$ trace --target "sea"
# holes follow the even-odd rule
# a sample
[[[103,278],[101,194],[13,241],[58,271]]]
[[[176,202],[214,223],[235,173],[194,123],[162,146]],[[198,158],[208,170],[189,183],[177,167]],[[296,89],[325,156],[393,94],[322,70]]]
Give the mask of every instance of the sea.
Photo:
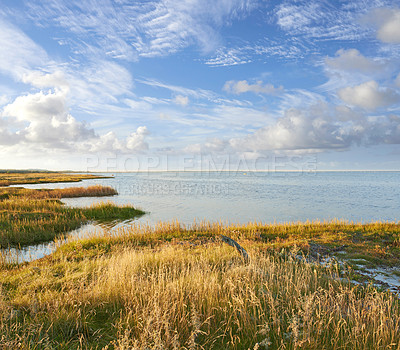
[[[288,172],[280,171],[258,172],[199,171],[169,172],[103,173],[107,178],[88,180],[77,183],[70,183],[23,185],[27,188],[60,188],[98,185],[111,186],[117,190],[119,194],[111,197],[62,199],[66,205],[74,207],[86,206],[95,203],[109,201],[121,205],[130,204],[145,211],[145,215],[136,220],[153,226],[159,222],[177,221],[182,224],[189,225],[203,221],[216,222],[227,224],[243,224],[251,222],[268,223],[283,223],[305,221],[320,221],[341,220],[365,223],[378,220],[396,222],[400,219],[400,171],[298,171]],[[32,260],[49,253],[54,248],[50,244],[29,247],[20,252],[20,260]],[[80,236],[102,228],[98,225],[91,222],[70,234]]]

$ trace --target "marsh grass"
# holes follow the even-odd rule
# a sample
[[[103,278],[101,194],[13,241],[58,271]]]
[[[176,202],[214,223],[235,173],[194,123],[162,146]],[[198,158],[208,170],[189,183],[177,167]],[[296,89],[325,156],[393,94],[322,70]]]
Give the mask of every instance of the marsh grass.
[[[213,241],[218,234],[226,235],[236,240],[248,240],[276,250],[297,246],[305,255],[315,253],[312,248],[317,245],[322,249],[318,252],[321,256],[335,252],[339,249],[350,263],[353,258],[366,257],[366,261],[377,266],[400,266],[400,249],[398,242],[400,235],[400,223],[388,222],[376,222],[363,224],[336,220],[324,222],[315,221],[311,222],[287,223],[280,224],[250,223],[243,225],[227,225],[216,222],[198,222],[191,225],[184,225],[178,222],[161,222],[154,226],[137,223],[132,223],[125,233],[117,232],[111,238],[112,233],[95,239],[99,242],[108,242],[112,239],[113,244],[154,247],[165,241],[173,242],[178,241],[194,244],[200,244]]]
[[[33,199],[58,199],[65,198],[88,197],[94,197],[113,196],[119,193],[113,188],[109,186],[93,185],[95,186],[81,187],[74,187],[58,189],[28,189],[20,187],[0,188],[0,200],[11,198],[21,197]]]
[[[400,300],[388,292],[380,292],[371,287],[354,286],[348,280],[347,272],[337,265],[323,267],[295,258],[300,248],[293,246],[282,249],[261,237],[259,225],[228,226],[203,223],[188,229],[176,223],[162,223],[156,228],[137,225],[113,233],[109,232],[82,240],[74,239],[60,247],[53,255],[38,261],[0,271],[1,290],[0,299],[0,338],[4,348],[43,349],[47,348],[78,349],[400,349]],[[247,265],[232,247],[222,243],[217,236],[222,232],[234,238],[250,253],[251,261]],[[299,226],[276,225],[265,227],[266,231],[283,232],[299,230]],[[311,226],[321,234],[323,228]],[[345,228],[345,223],[332,224]]]
[[[97,220],[104,221],[133,219],[144,214],[144,212],[128,205],[124,206],[117,206],[111,203],[102,203],[84,208],[70,208],[63,205],[59,200],[59,198],[89,196],[107,196],[117,194],[112,187],[93,186],[87,188],[83,187],[51,190],[37,190],[18,188],[4,188],[0,190],[0,247],[26,245],[48,241],[77,228],[89,220]]]
[[[4,171],[0,171],[0,186],[6,186],[22,184],[33,184],[48,183],[71,182],[77,182],[81,181],[85,179],[90,179],[105,178],[105,176],[96,175],[90,174],[75,174],[58,172],[34,171],[15,171],[8,170]]]

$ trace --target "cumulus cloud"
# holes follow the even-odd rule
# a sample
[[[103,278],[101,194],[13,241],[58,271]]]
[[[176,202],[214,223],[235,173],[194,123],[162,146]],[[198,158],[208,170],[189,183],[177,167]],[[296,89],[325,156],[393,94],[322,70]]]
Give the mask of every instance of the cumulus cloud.
[[[69,88],[69,84],[63,72],[59,70],[54,71],[56,72],[51,73],[47,73],[39,71],[30,71],[26,73],[22,76],[22,81],[26,84],[30,84],[35,87],[40,88],[54,88],[67,89]]]
[[[255,132],[243,138],[232,138],[229,142],[231,147],[237,151],[250,151],[255,152],[277,150],[312,150],[345,148],[349,146],[353,140],[359,138],[360,129],[352,125],[343,127],[336,119],[334,114],[326,104],[322,103],[307,109],[302,110],[293,108],[286,111],[283,117],[279,118],[276,123],[259,129]]]
[[[391,44],[400,44],[400,8],[378,8],[370,12],[365,18],[365,22],[370,24],[371,23],[376,26],[377,32],[377,38],[383,42]]]
[[[380,62],[376,62],[363,56],[358,50],[354,49],[350,49],[346,50],[345,49],[341,49],[336,52],[335,57],[332,58],[328,57],[325,60],[326,65],[330,68],[337,70],[352,71],[358,71],[368,73],[372,71],[378,70],[382,68],[382,64]]]
[[[243,154],[246,153],[259,153],[275,151],[292,151],[301,152],[318,151],[330,149],[343,149],[347,148],[354,142],[360,142],[363,134],[363,126],[358,120],[356,114],[350,112],[345,123],[338,116],[339,112],[325,103],[321,102],[318,104],[305,109],[296,108],[292,108],[285,111],[284,115],[268,125],[257,129],[253,132],[245,136],[228,139],[220,139],[216,138],[208,140],[205,144],[195,144],[187,147],[186,151],[212,153],[234,152]]]
[[[131,133],[127,139],[126,140],[126,147],[128,150],[137,151],[143,151],[148,149],[148,145],[145,141],[145,138],[149,133],[146,127],[145,126],[141,126],[137,128],[136,132]]]
[[[178,95],[174,98],[174,102],[178,105],[183,106],[187,106],[189,102],[189,98],[186,96]]]
[[[245,80],[239,81],[235,81],[231,80],[226,82],[223,89],[229,93],[239,94],[248,92],[252,92],[258,94],[269,94],[274,95],[279,93],[284,90],[282,86],[278,87],[275,87],[271,84],[265,84],[263,85],[262,81],[258,81],[254,84],[250,84]]]
[[[329,150],[344,150],[356,145],[400,144],[400,117],[396,115],[366,116],[346,106],[341,105],[336,107],[324,102],[305,108],[293,108],[286,110],[284,114],[274,122],[255,131],[245,136],[228,139],[216,138],[210,139],[202,144],[194,144],[187,147],[186,152],[220,153],[261,154],[271,152],[294,152],[298,153],[319,152]]]
[[[59,148],[63,148],[67,147],[68,143],[82,140],[95,136],[93,129],[88,128],[86,124],[78,121],[67,112],[65,92],[59,91],[53,92],[49,91],[48,93],[41,92],[24,96],[17,97],[14,102],[4,107],[2,115],[5,117],[12,117],[28,125],[24,128],[16,132],[23,137],[24,141],[29,142],[47,144],[53,147]]]
[[[400,101],[400,96],[395,90],[388,88],[380,88],[378,83],[372,80],[356,86],[352,87],[347,87],[339,90],[338,93],[339,97],[346,103],[366,109],[373,110],[382,107],[389,106]]]
[[[5,106],[0,116],[0,123],[1,131],[0,135],[1,145],[32,145],[39,149],[67,149],[93,152],[102,151],[110,152],[115,151],[127,152],[134,151],[142,151],[148,148],[145,138],[148,133],[146,127],[140,127],[124,140],[120,140],[112,131],[104,135],[99,135],[86,123],[79,121],[70,114],[67,107],[67,91],[63,90],[47,91],[17,97],[13,102]]]

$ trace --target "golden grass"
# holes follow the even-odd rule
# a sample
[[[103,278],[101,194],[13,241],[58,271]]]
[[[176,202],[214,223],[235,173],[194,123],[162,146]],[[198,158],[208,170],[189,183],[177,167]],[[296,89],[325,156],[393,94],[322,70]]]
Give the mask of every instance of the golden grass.
[[[201,224],[188,230],[177,223],[164,223],[153,229],[139,225],[83,240],[74,239],[62,246],[50,257],[15,268],[5,267],[0,272],[1,289],[0,300],[0,339],[4,348],[42,349],[47,348],[72,349],[353,349],[400,349],[400,310],[399,299],[389,292],[380,292],[370,287],[355,286],[347,281],[347,272],[335,265],[326,268],[294,258],[299,248],[281,249],[285,244],[276,245],[261,235],[274,233],[279,237],[301,231],[301,237],[326,235],[334,235],[328,230],[339,227],[349,233],[355,229],[371,235],[379,227],[389,231],[399,227],[388,224],[354,225],[337,222],[322,224],[313,223],[289,225],[244,225],[228,227],[220,224]],[[247,250],[251,257],[250,264],[245,264],[235,250],[218,239],[219,232],[234,238]]]
[[[56,172],[15,171],[0,171],[0,186],[7,186],[21,184],[32,184],[47,183],[70,182],[77,182],[85,179],[89,179],[104,178],[104,176],[95,175],[89,174],[75,174]]]

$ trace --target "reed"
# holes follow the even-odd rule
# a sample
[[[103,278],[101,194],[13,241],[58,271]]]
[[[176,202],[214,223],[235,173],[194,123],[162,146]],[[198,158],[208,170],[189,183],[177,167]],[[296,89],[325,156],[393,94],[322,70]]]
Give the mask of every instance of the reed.
[[[156,228],[142,226],[142,245],[134,244],[133,238],[139,234],[139,225],[113,233],[109,232],[83,240],[74,239],[62,246],[50,257],[16,268],[8,267],[0,271],[2,286],[0,297],[0,337],[3,347],[34,349],[49,348],[72,349],[371,349],[400,349],[400,300],[389,292],[380,292],[370,286],[364,287],[351,284],[346,271],[336,264],[324,267],[295,258],[299,248],[276,249],[252,233],[254,225],[242,225],[237,233],[230,227],[219,224],[201,224],[191,231],[176,223],[165,223]],[[217,233],[229,231],[249,253],[252,261],[245,263],[234,249],[216,238]],[[285,232],[287,225],[274,225],[275,232]]]

